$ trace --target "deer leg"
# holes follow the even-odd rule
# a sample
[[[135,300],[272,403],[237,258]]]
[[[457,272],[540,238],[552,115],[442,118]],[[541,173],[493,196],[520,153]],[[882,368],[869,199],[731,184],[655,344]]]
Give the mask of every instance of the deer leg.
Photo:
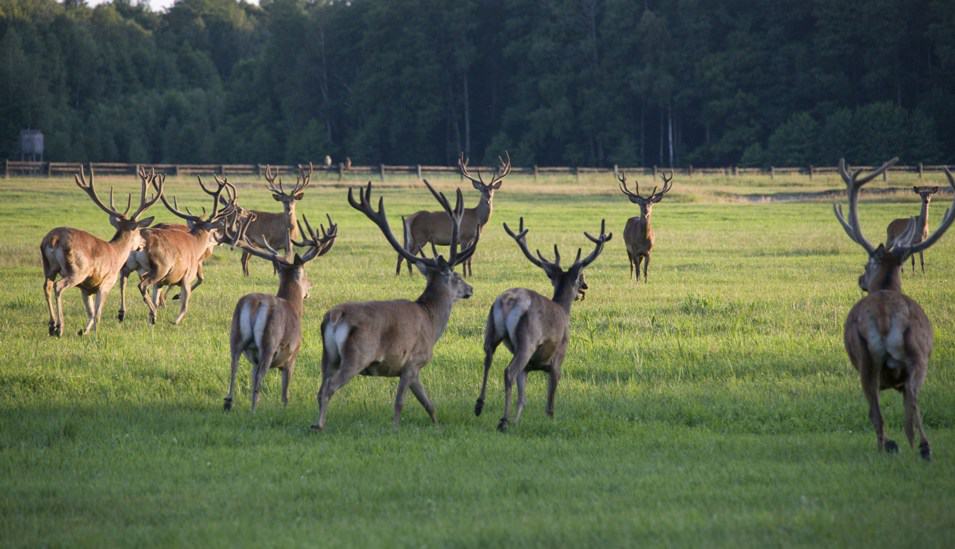
[[[64,321],[62,300],[63,292],[68,289],[78,285],[82,281],[77,277],[71,275],[58,280],[53,284],[53,288],[56,304],[56,315],[57,313],[55,335],[58,337],[62,336],[64,331]]]
[[[493,316],[494,312],[493,304],[488,316],[485,332],[484,349],[485,353],[483,377],[480,393],[475,405],[474,412],[476,416],[480,416],[483,410],[486,395],[486,391],[489,371],[493,362],[493,358],[496,350],[503,339],[496,332]]]
[[[512,386],[525,367],[532,355],[532,353],[519,348],[516,352],[504,373],[505,398],[504,407],[504,413],[498,425],[498,430],[504,432],[507,430],[509,422],[510,404],[510,399]]]
[[[546,410],[546,415],[553,418],[554,414],[554,405],[556,392],[561,373],[559,363],[551,366],[551,369],[549,373]]]
[[[260,351],[258,364],[253,367],[252,374],[253,381],[251,411],[255,412],[259,398],[259,394],[265,377],[271,366],[275,356],[275,351],[267,342]]]
[[[640,277],[640,273],[641,263],[643,259],[643,255],[636,255],[634,261],[633,268],[636,274],[635,281],[637,283],[639,283]]]
[[[125,267],[121,271],[119,276],[120,294],[120,306],[117,317],[120,322],[124,321],[126,312],[126,290],[130,273]]]
[[[340,367],[336,370],[326,369],[326,358],[323,353],[323,379],[318,396],[319,406],[319,418],[311,427],[312,430],[322,431],[324,428],[328,406],[331,396],[341,387],[368,365],[370,361],[365,361],[363,357],[351,358],[354,353],[348,352],[348,358],[342,356],[339,360]]]
[[[191,284],[191,291],[195,291],[202,283],[204,280],[204,276],[203,267],[201,263],[197,269],[195,281]],[[179,300],[181,297],[181,292],[173,297],[172,300]]]
[[[76,335],[84,335],[88,333],[92,327],[95,317],[95,312],[93,304],[93,294],[85,289],[80,287],[84,307],[88,316],[87,322],[84,329],[78,331]]]
[[[926,460],[931,460],[931,451],[929,442],[924,432],[920,410],[918,405],[917,396],[920,388],[924,379],[924,367],[921,374],[913,374],[913,378],[906,384],[903,390],[905,425],[905,432],[911,447],[914,447],[914,438],[917,431],[919,438],[919,448],[921,457]]]
[[[520,421],[526,402],[526,392],[525,394],[526,382],[528,373],[526,369],[520,371],[516,378],[517,392],[518,392],[514,422],[515,424]]]
[[[286,367],[281,369],[282,395],[281,395],[283,406],[287,407],[288,401],[288,392],[291,379],[294,368],[294,359],[286,365]]]
[[[143,276],[139,282],[138,287],[144,302],[149,310],[148,319],[150,324],[155,324],[157,308],[153,301],[154,298],[150,298],[149,293],[150,280],[147,276]],[[154,295],[155,293],[155,287],[154,289]]]
[[[182,320],[187,312],[191,290],[190,283],[186,281],[183,281],[180,286],[181,288],[180,292],[181,300],[179,313],[173,324],[178,325]]]
[[[922,272],[924,275],[925,271],[924,252],[919,252],[919,257],[921,269]],[[913,260],[914,262],[914,258],[913,256]],[[913,269],[914,271],[914,266]]]
[[[108,292],[110,291],[111,287],[110,285],[102,285],[97,291],[95,295],[94,315],[93,332],[96,333],[102,316],[102,312]]]
[[[879,377],[877,373],[873,375],[864,376],[862,381],[863,391],[869,405],[869,418],[876,432],[878,449],[883,450],[889,453],[894,453],[898,451],[898,447],[895,442],[885,437],[884,430],[884,423],[880,408],[879,395]]]
[[[53,288],[54,282],[52,278],[46,278],[44,282],[44,293],[48,307],[49,317],[49,335],[52,336],[56,335],[56,329],[57,323],[56,318],[56,312],[53,299]]]
[[[423,385],[417,375],[410,381],[410,389],[421,405],[425,408],[431,419],[433,424],[437,423],[435,408],[428,396]]]
[[[629,250],[627,250],[628,262],[630,274],[630,279],[632,280],[633,279],[634,269],[634,260],[632,255]]]
[[[647,277],[648,268],[650,261],[650,256],[648,253],[644,258],[643,270],[644,278],[644,284],[648,283],[648,275]]]
[[[242,266],[243,276],[249,276],[249,271],[248,266],[249,260],[252,255],[247,252],[243,251],[241,257],[240,261]]]
[[[411,374],[408,373],[410,370],[405,370],[399,378],[394,406],[393,427],[397,429],[400,423],[400,417],[403,406],[404,396],[411,380]]]
[[[241,347],[233,340],[231,348],[230,379],[228,393],[224,400],[224,410],[229,412],[232,408],[236,379],[240,355],[241,355],[242,351]]]

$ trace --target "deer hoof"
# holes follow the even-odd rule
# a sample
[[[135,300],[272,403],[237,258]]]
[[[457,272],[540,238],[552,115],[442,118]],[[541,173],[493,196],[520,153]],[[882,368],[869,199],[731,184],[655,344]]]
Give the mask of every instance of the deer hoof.
[[[313,432],[322,432],[323,430],[323,426],[318,424],[312,424],[309,429]]]
[[[497,430],[503,433],[507,431],[508,427],[508,421],[506,418],[502,418],[499,423],[497,427]]]
[[[180,294],[176,294],[172,299],[173,300],[179,300],[180,298]]]
[[[474,412],[476,416],[480,416],[483,410],[484,403],[484,399],[478,399],[475,405]]]
[[[884,448],[886,452],[891,454],[898,453],[899,449],[897,443],[891,440],[886,440],[884,444]]]
[[[233,402],[233,399],[227,396],[224,400],[224,411],[231,411]]]
[[[48,332],[50,336],[56,336],[57,334],[57,327],[55,322],[50,320],[48,328]]]
[[[931,450],[929,444],[926,442],[919,445],[920,454],[921,458],[927,461],[931,461]]]
[[[124,321],[125,317],[125,310],[119,310],[118,313],[117,317],[120,322]]]

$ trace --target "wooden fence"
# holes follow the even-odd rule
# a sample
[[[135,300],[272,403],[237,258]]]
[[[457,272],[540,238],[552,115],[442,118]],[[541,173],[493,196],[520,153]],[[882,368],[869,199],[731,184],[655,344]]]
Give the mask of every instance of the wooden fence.
[[[81,165],[99,174],[120,175],[135,175],[140,166],[173,176],[216,174],[226,176],[237,175],[261,177],[265,173],[266,164],[148,164],[97,162],[86,164],[75,162],[42,162],[6,160],[4,164],[4,178],[19,176],[45,177],[68,176],[79,172]],[[347,166],[343,164],[329,165],[313,165],[315,171],[341,179],[347,175],[377,176],[382,182],[387,175],[414,175],[420,180],[424,174],[458,174],[458,166],[397,165]],[[810,179],[815,175],[836,173],[837,167],[820,166],[755,168],[751,167],[696,168],[691,165],[675,168],[671,171],[691,176],[699,175],[739,176],[744,175],[807,175]],[[521,173],[537,177],[549,175],[572,175],[576,178],[586,174],[612,174],[619,170],[627,173],[651,175],[656,176],[660,171],[670,172],[669,168],[651,166],[573,167],[535,166],[526,167],[512,167],[512,173]],[[889,171],[897,173],[917,173],[920,179],[926,173],[940,173],[948,166],[942,165],[920,165],[894,166]],[[298,172],[298,165],[270,165],[277,174],[294,174]],[[487,172],[493,171],[494,167],[470,167]]]

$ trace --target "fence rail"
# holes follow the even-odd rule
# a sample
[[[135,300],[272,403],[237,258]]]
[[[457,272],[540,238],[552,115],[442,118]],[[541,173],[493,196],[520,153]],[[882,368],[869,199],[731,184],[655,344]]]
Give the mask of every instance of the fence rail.
[[[85,164],[78,162],[48,162],[4,160],[4,178],[20,176],[68,176],[80,171],[81,165],[100,174],[119,175],[135,175],[141,166],[168,175],[247,175],[261,177],[266,169],[266,164],[148,164],[101,162]],[[561,166],[536,166],[512,167],[512,173],[522,173],[536,177],[548,175],[572,175],[578,178],[582,174],[610,174],[620,171],[635,174],[656,175],[662,171],[671,171],[687,175],[711,175],[730,176],[753,175],[807,175],[810,179],[814,176],[835,173],[838,169],[833,166],[775,167],[695,167],[691,165],[671,169],[654,166],[571,167]],[[390,165],[348,166],[341,164],[327,166],[323,165],[312,165],[315,171],[342,178],[347,175],[362,175],[377,176],[384,182],[386,175],[413,174],[420,179],[425,174],[439,174],[458,173],[457,166],[401,165]],[[920,164],[907,166],[893,166],[889,171],[896,173],[917,173],[920,179],[926,173],[938,173],[951,166]],[[269,165],[276,174],[297,174],[299,165]],[[495,167],[475,167],[470,168],[492,172]],[[862,165],[855,168],[875,168]]]

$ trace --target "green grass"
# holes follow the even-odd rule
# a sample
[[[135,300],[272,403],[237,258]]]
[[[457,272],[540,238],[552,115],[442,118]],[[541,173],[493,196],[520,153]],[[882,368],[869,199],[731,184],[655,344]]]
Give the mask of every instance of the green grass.
[[[98,335],[82,338],[74,335],[85,319],[77,290],[65,295],[67,337],[49,339],[37,245],[46,231],[62,223],[109,237],[107,219],[68,180],[0,180],[0,350],[0,542],[4,547],[50,545],[492,546],[673,545],[949,546],[955,537],[955,236],[949,235],[927,253],[928,274],[904,275],[904,290],[923,305],[936,330],[935,350],[920,401],[936,460],[927,465],[905,444],[898,456],[879,455],[854,369],[841,346],[842,321],[860,294],[855,283],[866,258],[843,234],[826,202],[746,204],[746,195],[789,190],[780,180],[695,177],[684,186],[677,176],[673,193],[653,211],[657,240],[648,285],[629,282],[621,229],[636,209],[617,193],[612,180],[508,180],[496,198],[494,217],[474,259],[474,298],[456,304],[449,327],[421,377],[439,411],[436,428],[413,399],[407,400],[400,432],[390,428],[395,379],[357,377],[332,399],[326,433],[310,434],[320,376],[319,318],[331,305],[349,300],[417,297],[422,277],[393,276],[395,256],[373,224],[346,205],[344,186],[321,181],[308,191],[300,209],[315,221],[329,211],[341,227],[336,248],[307,268],[314,287],[306,306],[305,335],[287,410],[280,405],[278,373],[270,373],[258,413],[249,413],[249,366],[243,360],[235,411],[221,412],[228,381],[228,332],[232,307],[245,292],[273,292],[277,283],[268,265],[254,260],[251,278],[241,277],[238,252],[221,248],[207,264],[207,283],[196,292],[183,326],[171,326],[174,308],[163,309],[156,327],[147,326],[145,307],[132,287],[127,322],[117,323],[118,288],[111,293]],[[481,376],[483,322],[493,298],[506,288],[522,285],[549,294],[546,276],[527,262],[499,225],[525,215],[533,248],[589,246],[581,231],[596,231],[603,216],[615,237],[587,273],[590,292],[572,311],[572,332],[553,421],[543,416],[545,377],[532,373],[524,419],[505,436],[494,430],[503,406],[502,371],[510,355],[502,346],[494,363],[484,416],[472,416]],[[891,201],[863,202],[862,221],[870,240],[880,240],[888,219],[917,213],[916,196],[904,192]],[[396,230],[400,214],[435,205],[425,189],[407,180],[390,180],[382,193]],[[883,392],[888,433],[903,442],[901,398]],[[246,207],[277,208],[261,184],[239,186]],[[192,180],[170,180],[168,192],[189,205],[201,205]],[[791,186],[810,191],[839,187],[838,180],[792,181]],[[124,190],[134,188],[130,177],[103,181]],[[932,210],[937,222],[950,198],[940,197]],[[172,220],[170,213],[154,208],[159,220]],[[438,183],[449,190],[456,177]]]

